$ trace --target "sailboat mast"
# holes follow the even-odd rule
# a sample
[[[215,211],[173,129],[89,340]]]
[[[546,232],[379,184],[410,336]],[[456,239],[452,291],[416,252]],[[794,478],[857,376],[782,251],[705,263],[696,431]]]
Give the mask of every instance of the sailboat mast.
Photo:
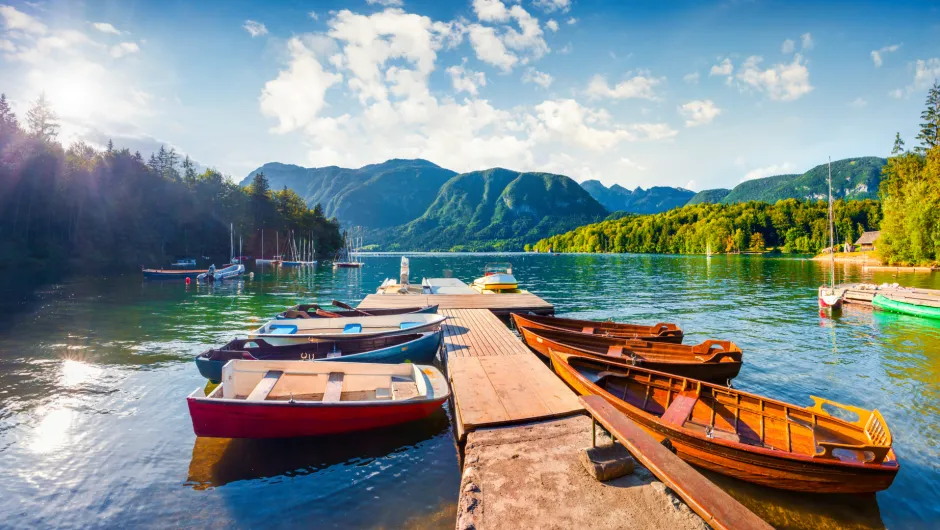
[[[263,261],[264,257],[264,230],[262,227],[261,232],[262,232],[261,237],[261,258]]]
[[[835,261],[834,260],[835,249],[834,244],[834,226],[832,196],[831,167],[831,157],[829,157],[828,170],[829,202],[829,211],[828,211],[830,235],[830,287],[834,289],[835,284],[834,265]]]
[[[234,236],[233,223],[230,223],[230,258],[229,263],[233,263],[234,261]]]

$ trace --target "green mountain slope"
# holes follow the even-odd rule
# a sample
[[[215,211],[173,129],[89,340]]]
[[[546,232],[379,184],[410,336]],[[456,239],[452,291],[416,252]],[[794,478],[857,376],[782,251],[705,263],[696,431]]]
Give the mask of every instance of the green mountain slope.
[[[712,204],[719,203],[732,191],[729,189],[719,188],[717,189],[703,190],[699,192],[689,200],[688,205],[701,204]]]
[[[681,188],[655,186],[645,190],[639,187],[632,191],[616,184],[607,187],[597,180],[589,180],[580,184],[584,189],[601,204],[611,212],[618,211],[643,214],[660,212],[684,205],[696,194],[692,191]]]
[[[395,237],[384,234],[390,243],[382,247],[392,250],[416,249],[429,250],[521,250],[525,243],[552,234],[563,232],[584,224],[597,221],[607,216],[607,211],[573,180],[565,176],[542,173],[521,173],[499,168],[456,175],[441,190],[434,202],[421,217],[395,230]]]
[[[790,198],[803,199],[825,199],[828,195],[827,173],[828,169],[827,164],[822,164],[800,175],[780,175],[746,181],[738,185],[720,201],[727,204],[751,201],[761,201],[773,204],[778,200]],[[863,157],[836,161],[832,163],[833,197],[858,200],[867,199],[877,199],[882,169],[887,160],[876,157]]]

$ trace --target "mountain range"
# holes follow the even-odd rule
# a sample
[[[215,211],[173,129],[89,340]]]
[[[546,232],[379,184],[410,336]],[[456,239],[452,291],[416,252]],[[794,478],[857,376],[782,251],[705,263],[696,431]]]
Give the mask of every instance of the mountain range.
[[[784,199],[821,200],[828,196],[827,165],[820,165],[802,174],[779,175],[745,181],[732,189],[709,189],[696,193],[686,189],[660,186],[630,190],[616,184],[607,187],[597,180],[588,180],[580,184],[566,176],[539,172],[519,172],[498,168],[459,174],[423,159],[408,160],[395,159],[355,169],[336,167],[309,168],[273,162],[266,164],[253,171],[240,183],[247,186],[257,172],[264,172],[272,188],[290,187],[311,206],[320,202],[327,216],[338,218],[344,226],[362,226],[367,242],[382,250],[521,250],[525,244],[602,219],[613,213],[648,214],[661,212],[690,204],[759,201],[771,203]],[[852,199],[877,199],[884,158],[862,157],[832,162],[833,197]]]

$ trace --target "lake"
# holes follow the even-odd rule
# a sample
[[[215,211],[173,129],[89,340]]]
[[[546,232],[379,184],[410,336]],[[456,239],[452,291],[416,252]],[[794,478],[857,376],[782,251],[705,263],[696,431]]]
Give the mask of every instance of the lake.
[[[191,359],[199,352],[232,339],[296,302],[339,299],[353,303],[372,293],[385,277],[397,277],[400,254],[365,256],[363,270],[256,270],[254,278],[213,286],[186,286],[180,281],[143,281],[139,275],[80,277],[40,288],[4,316],[0,327],[0,520],[5,527],[128,527],[133,526],[453,528],[460,473],[448,410],[407,428],[313,440],[266,441],[198,439],[193,434],[184,396],[205,385]],[[446,268],[467,282],[478,275],[487,261],[512,261],[519,284],[554,304],[559,315],[651,323],[673,320],[685,329],[687,345],[711,338],[734,340],[743,349],[745,363],[734,387],[797,404],[810,405],[809,394],[882,411],[891,430],[902,467],[891,489],[873,496],[811,496],[778,492],[715,475],[708,475],[773,525],[786,528],[904,528],[940,526],[940,323],[849,306],[834,319],[816,310],[815,290],[827,275],[826,265],[806,260],[741,256],[551,255],[411,254],[411,278],[439,277]],[[839,278],[940,288],[938,274],[863,275],[856,265],[838,265]]]

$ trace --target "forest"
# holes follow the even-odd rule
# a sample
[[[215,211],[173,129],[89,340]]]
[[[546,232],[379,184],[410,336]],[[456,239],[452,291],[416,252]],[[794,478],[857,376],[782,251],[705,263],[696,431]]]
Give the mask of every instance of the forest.
[[[273,254],[274,233],[313,236],[318,254],[331,256],[343,244],[337,220],[325,218],[319,204],[312,209],[292,190],[271,191],[263,174],[256,176],[251,185],[242,188],[212,168],[198,174],[191,159],[163,147],[146,160],[142,154],[112,145],[100,150],[80,141],[65,147],[57,141],[59,126],[55,112],[44,95],[40,95],[22,121],[14,114],[5,95],[0,95],[0,269],[40,272],[123,272],[146,266],[164,266],[175,258],[207,256],[220,265],[229,259],[229,225],[234,225],[236,247],[240,235],[244,240],[244,254],[260,253],[259,243],[262,227],[272,244],[265,254]]]
[[[541,240],[526,249],[541,252],[583,252],[704,254],[709,247],[716,253],[743,252],[762,252],[772,249],[785,253],[815,253],[828,246],[827,203],[822,201],[802,201],[795,199],[785,199],[773,204],[755,201],[732,204],[695,204],[652,215],[632,216],[585,226],[572,231]],[[850,201],[834,201],[834,215],[838,242],[854,241],[862,232],[878,228],[881,219],[880,203],[872,200]]]

